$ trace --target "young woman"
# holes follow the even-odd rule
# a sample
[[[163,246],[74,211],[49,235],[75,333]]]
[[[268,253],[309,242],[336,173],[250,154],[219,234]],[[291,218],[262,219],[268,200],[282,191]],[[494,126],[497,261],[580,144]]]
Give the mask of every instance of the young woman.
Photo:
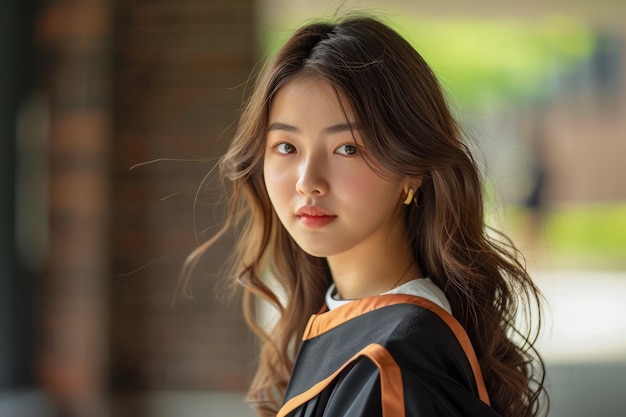
[[[445,102],[440,86],[424,60],[405,40],[383,23],[368,17],[351,17],[337,23],[312,23],[297,31],[263,69],[241,118],[236,135],[221,162],[222,173],[231,183],[231,212],[222,233],[234,226],[240,235],[235,251],[233,276],[243,288],[245,317],[262,342],[258,369],[248,396],[260,416],[538,416],[543,383],[543,365],[533,346],[533,333],[525,334],[513,327],[519,312],[538,302],[539,293],[510,244],[496,241],[488,234],[484,221],[481,181],[478,169]],[[259,300],[269,303],[279,311],[277,320],[270,330],[260,325]],[[212,239],[192,256],[190,264],[212,243]]]

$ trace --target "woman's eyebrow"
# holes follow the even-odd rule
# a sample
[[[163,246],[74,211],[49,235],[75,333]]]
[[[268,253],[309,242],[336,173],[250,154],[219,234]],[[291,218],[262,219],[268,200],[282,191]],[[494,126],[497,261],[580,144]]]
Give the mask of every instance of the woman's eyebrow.
[[[274,122],[269,125],[267,130],[268,132],[274,130],[282,130],[291,133],[298,133],[301,131],[297,127],[283,123],[279,122]]]
[[[344,123],[340,124],[334,125],[328,127],[323,130],[323,133],[328,134],[333,134],[342,133],[348,131],[352,132],[353,131],[358,130],[358,127],[353,123]]]
[[[323,129],[322,133],[326,135],[342,133],[347,131],[351,131],[358,130],[358,127],[353,123],[339,123],[341,124],[332,125]],[[267,131],[280,130],[285,131],[291,133],[301,133],[300,129],[294,126],[287,124],[279,122],[274,122],[269,125]]]

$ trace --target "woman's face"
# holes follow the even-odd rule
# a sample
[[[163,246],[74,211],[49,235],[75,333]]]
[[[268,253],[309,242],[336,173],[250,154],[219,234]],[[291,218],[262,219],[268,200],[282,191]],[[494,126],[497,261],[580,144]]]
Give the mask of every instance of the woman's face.
[[[327,82],[308,78],[296,78],[281,88],[275,96],[270,109],[264,161],[265,186],[278,217],[291,236],[303,250],[314,256],[329,257],[343,255],[374,256],[387,248],[396,246],[389,239],[404,239],[403,207],[402,202],[406,181],[384,179],[372,170],[361,154],[366,151],[354,118],[347,109],[348,121],[344,115],[334,90]]]

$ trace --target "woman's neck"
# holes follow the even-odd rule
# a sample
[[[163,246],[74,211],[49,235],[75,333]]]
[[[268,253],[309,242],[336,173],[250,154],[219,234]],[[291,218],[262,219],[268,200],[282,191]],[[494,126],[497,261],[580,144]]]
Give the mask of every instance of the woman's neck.
[[[388,291],[411,280],[422,277],[421,270],[415,262],[407,242],[402,244],[381,246],[374,248],[356,248],[348,253],[327,258],[329,265],[338,294],[344,299],[354,299],[377,295]]]

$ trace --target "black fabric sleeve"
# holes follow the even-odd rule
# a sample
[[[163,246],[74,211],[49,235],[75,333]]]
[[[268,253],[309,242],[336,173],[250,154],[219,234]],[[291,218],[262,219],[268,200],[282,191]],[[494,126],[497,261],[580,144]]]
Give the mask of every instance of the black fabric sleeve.
[[[333,383],[319,395],[292,412],[288,417],[382,417],[381,402],[381,395],[379,375],[379,368],[366,357],[361,357],[356,360],[339,374]]]

